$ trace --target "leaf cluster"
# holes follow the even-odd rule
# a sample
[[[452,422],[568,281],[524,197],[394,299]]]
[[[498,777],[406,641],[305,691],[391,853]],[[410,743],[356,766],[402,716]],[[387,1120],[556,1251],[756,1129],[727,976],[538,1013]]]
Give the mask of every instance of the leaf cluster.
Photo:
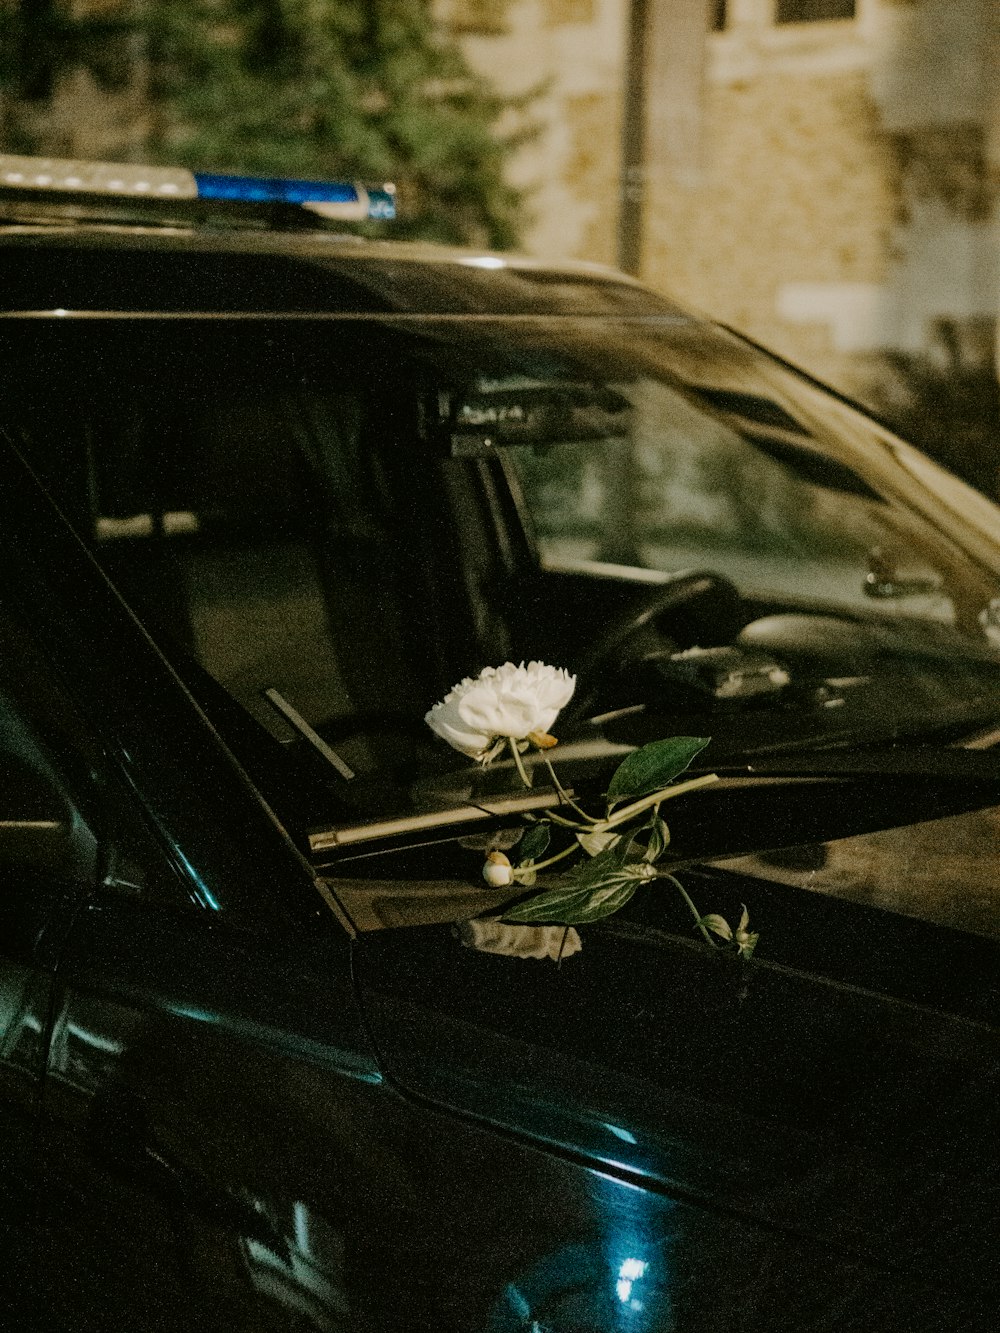
[[[552,888],[543,888],[504,910],[503,921],[528,925],[554,924],[577,925],[598,921],[624,908],[641,885],[655,878],[669,879],[692,911],[695,925],[708,944],[714,936],[743,957],[750,957],[758,937],[750,931],[747,911],[734,931],[718,913],[702,917],[677,879],[654,868],[669,846],[670,833],[659,807],[675,795],[714,780],[714,774],[680,784],[675,783],[709,742],[705,737],[675,737],[648,744],[630,753],[617,769],[608,786],[604,819],[590,817],[570,800],[552,773],[558,789],[580,820],[555,815],[530,827],[522,838],[517,880],[527,887],[536,887],[538,871],[580,851],[586,855],[570,872],[559,875]],[[572,829],[575,842],[545,861],[540,859],[548,850],[553,828]]]
[[[371,182],[394,181],[399,189],[400,218],[393,235],[506,248],[517,242],[521,199],[504,178],[505,157],[529,132],[526,99],[504,99],[468,66],[458,45],[436,27],[428,0],[163,0],[148,10],[145,22],[153,67],[158,130],[154,149],[161,159],[200,169],[229,169],[294,176],[343,177]]]
[[[146,160],[204,170],[396,183],[401,213],[391,232],[395,237],[509,248],[517,243],[522,220],[522,196],[504,179],[507,156],[536,132],[530,109],[535,94],[505,98],[469,66],[459,45],[434,21],[431,0],[144,0],[112,10],[79,11],[66,0],[23,0],[0,11],[5,29],[0,69],[12,105],[8,149],[58,155],[64,149],[31,135],[32,117],[16,115],[17,106],[45,102],[64,73],[84,66],[103,87],[120,87],[140,69],[149,104]]]
[[[99,87],[117,92],[127,84],[136,62],[132,39],[136,28],[129,8],[80,10],[68,0],[0,0],[0,92],[5,100],[4,149],[24,153],[52,153],[55,146],[37,140],[31,129],[32,119],[18,113],[25,109],[41,107],[51,98],[60,79],[71,70],[86,68]]]

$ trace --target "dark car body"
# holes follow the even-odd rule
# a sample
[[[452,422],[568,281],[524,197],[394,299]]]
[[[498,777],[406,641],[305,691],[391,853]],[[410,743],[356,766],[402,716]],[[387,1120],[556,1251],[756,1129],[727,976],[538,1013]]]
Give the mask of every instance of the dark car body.
[[[998,794],[1000,515],[859,412],[752,346],[613,273],[240,224],[164,211],[99,217],[50,201],[10,207],[0,231],[0,354],[4,519],[0,527],[0,709],[2,716],[0,1090],[4,1326],[72,1330],[448,1330],[484,1333],[958,1332],[996,1327]],[[482,770],[444,752],[422,715],[460,677],[507,659],[544,658],[579,675],[557,754],[579,793],[601,792],[616,759],[658,734],[713,735],[699,766],[722,781],[677,803],[672,861],[691,895],[734,920],[745,903],[762,940],[750,961],[705,946],[674,896],[652,890],[583,935],[583,951],[556,964],[463,949],[452,925],[488,909],[475,839],[519,826],[510,763]],[[648,425],[677,410],[660,434],[703,440],[672,536],[698,559],[636,556],[614,464],[552,480],[568,419],[583,450],[638,383],[635,485],[661,476]],[[348,781],[268,708],[263,689],[276,686],[358,776]],[[757,573],[743,581],[739,540],[703,542],[735,518]],[[849,548],[850,599],[818,586]],[[802,512],[808,487],[810,531],[760,514]],[[596,485],[607,503],[596,528],[588,506]],[[748,489],[772,465],[785,480]],[[867,529],[896,538],[891,558]]]

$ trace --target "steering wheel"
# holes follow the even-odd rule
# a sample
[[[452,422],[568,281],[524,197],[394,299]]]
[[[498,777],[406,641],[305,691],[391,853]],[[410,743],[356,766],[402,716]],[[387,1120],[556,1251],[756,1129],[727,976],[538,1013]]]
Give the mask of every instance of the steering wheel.
[[[741,615],[742,599],[736,585],[712,570],[682,572],[648,588],[643,595],[597,629],[596,637],[577,664],[577,673],[586,686],[573,712],[587,713],[600,692],[609,670],[617,672],[628,659],[628,646],[647,630],[658,629],[660,619],[669,620],[660,637],[666,647],[714,646],[731,642],[743,623]]]

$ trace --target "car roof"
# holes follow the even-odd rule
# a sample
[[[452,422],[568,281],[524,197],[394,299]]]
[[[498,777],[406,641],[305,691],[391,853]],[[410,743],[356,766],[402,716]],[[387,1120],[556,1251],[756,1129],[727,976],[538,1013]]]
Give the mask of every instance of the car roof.
[[[113,314],[164,313],[350,314],[367,313],[475,314],[680,315],[680,309],[627,276],[605,266],[580,262],[547,263],[527,256],[350,234],[319,219],[302,222],[301,210],[217,206],[187,210],[153,200],[146,206],[84,208],[78,201],[0,199],[0,315],[41,314],[58,310]]]

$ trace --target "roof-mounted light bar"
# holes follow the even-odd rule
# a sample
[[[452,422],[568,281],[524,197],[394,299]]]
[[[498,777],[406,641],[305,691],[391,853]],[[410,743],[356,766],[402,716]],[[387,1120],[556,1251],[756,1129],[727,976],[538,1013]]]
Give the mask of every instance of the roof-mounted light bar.
[[[336,219],[393,218],[395,214],[395,189],[389,183],[376,190],[355,183],[195,172],[193,176],[196,184],[198,198],[283,203],[303,206],[323,216]]]
[[[28,189],[148,197],[197,198],[197,188],[193,172],[179,168],[154,168],[125,164],[0,154],[0,186]]]
[[[374,189],[356,183],[198,172],[177,168],[0,154],[0,188],[51,191],[150,199],[205,199],[298,205],[325,217],[338,220],[390,219],[395,216],[395,189],[390,183]]]

